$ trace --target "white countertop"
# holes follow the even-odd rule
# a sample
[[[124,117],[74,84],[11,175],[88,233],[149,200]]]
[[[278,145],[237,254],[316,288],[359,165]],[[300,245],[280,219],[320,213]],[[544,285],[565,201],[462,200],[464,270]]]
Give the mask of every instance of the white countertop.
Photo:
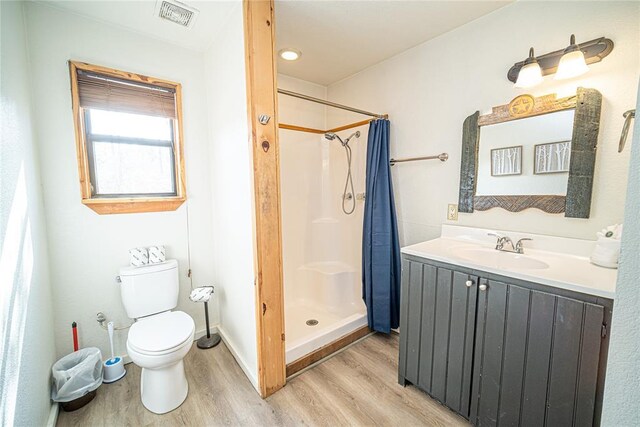
[[[548,264],[548,268],[538,269],[517,268],[510,266],[508,260],[498,263],[485,263],[480,260],[474,260],[472,256],[463,256],[465,250],[483,248],[490,254],[489,250],[495,250],[495,238],[487,236],[487,232],[496,232],[496,230],[491,230],[445,225],[441,237],[402,248],[401,253],[419,257],[523,280],[591,295],[613,299],[615,295],[615,288],[618,270],[601,267],[591,264],[587,255],[596,243],[591,241],[511,232],[506,231],[497,233],[509,236],[515,241],[523,237],[533,237],[533,242],[525,242],[525,257]],[[553,251],[538,249],[550,244]],[[504,257],[518,257],[518,255],[504,253]],[[502,254],[495,257],[501,260]]]

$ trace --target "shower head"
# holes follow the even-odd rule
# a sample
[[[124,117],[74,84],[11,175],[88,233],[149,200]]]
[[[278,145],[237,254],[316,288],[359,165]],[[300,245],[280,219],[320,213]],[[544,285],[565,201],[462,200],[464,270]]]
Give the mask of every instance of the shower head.
[[[361,134],[360,135],[360,131],[357,131],[351,135],[345,140],[345,144],[349,142],[354,136],[357,138],[359,138]]]
[[[331,141],[337,139],[338,139],[343,146],[347,145],[349,142],[354,136],[358,138],[361,136],[360,131],[357,131],[344,140],[341,139],[337,134],[330,132],[325,133],[324,136],[327,140]]]

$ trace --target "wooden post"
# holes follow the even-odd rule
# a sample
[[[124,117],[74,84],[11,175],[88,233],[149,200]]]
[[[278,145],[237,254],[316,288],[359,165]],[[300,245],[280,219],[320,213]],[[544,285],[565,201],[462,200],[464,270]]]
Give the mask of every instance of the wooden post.
[[[460,178],[459,197],[458,208],[459,212],[470,213],[474,211],[474,199],[477,177],[477,156],[479,140],[479,130],[478,125],[479,111],[477,111],[465,119],[463,126],[463,135]]]
[[[602,100],[602,96],[598,90],[579,87],[577,91],[577,98],[571,147],[571,158],[569,176],[567,186],[565,217],[580,218],[589,218],[595,169],[596,154],[599,131]]]
[[[255,232],[256,292],[258,375],[260,393],[263,398],[272,394],[284,386],[286,381],[282,260],[278,127],[277,120],[277,95],[275,51],[274,0],[243,0],[248,118],[253,155]],[[261,115],[270,117],[268,122],[258,120]]]

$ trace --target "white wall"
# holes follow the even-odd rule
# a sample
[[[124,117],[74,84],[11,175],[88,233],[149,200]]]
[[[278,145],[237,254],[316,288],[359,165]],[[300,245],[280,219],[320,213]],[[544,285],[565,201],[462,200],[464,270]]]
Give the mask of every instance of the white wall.
[[[640,316],[638,310],[640,306],[640,288],[638,284],[638,267],[640,263],[640,223],[637,218],[640,207],[640,191],[638,187],[640,180],[640,123],[637,112],[633,134],[628,135],[626,150],[631,152],[629,181],[633,184],[628,187],[625,211],[625,223],[622,241],[621,259],[616,288],[616,299],[614,305],[606,383],[603,407],[602,426],[607,427],[637,425],[640,414],[640,369]],[[640,101],[636,107],[636,112],[640,111]],[[640,89],[637,94],[640,100]]]
[[[220,330],[222,337],[253,384],[257,389],[257,354],[255,304],[253,227],[252,154],[247,121],[243,23],[241,3],[238,1],[221,32],[205,55],[208,105],[208,120],[211,139],[209,170],[212,186],[213,213],[212,212],[215,277],[220,303]]]
[[[448,152],[451,158],[445,163],[434,161],[408,163],[394,166],[393,175],[402,244],[406,245],[439,236],[441,223],[445,222],[448,202],[457,204],[458,197],[462,126],[464,119],[477,110],[485,114],[494,106],[504,104],[523,92],[514,88],[505,76],[512,64],[525,58],[531,45],[540,54],[562,48],[568,43],[570,33],[574,31],[579,42],[607,35],[616,45],[611,54],[582,77],[559,83],[550,77],[529,92],[536,96],[557,92],[559,96],[567,96],[579,86],[595,88],[603,94],[603,104],[591,215],[590,220],[570,219],[532,209],[515,214],[499,209],[460,215],[458,224],[488,228],[497,227],[527,232],[593,239],[596,231],[606,225],[622,222],[629,152],[617,154],[617,144],[622,124],[622,113],[635,105],[639,58],[638,41],[640,37],[639,12],[640,2],[605,2],[583,2],[578,6],[573,2],[517,2],[369,68],[328,88],[329,100],[391,115],[391,157],[407,157]],[[362,116],[349,116],[341,114],[341,123],[360,120]]]
[[[30,71],[27,57],[22,3],[2,1],[0,5],[1,24],[0,85],[1,136],[0,151],[0,388],[0,425],[30,426],[45,425],[50,411],[50,369],[55,360],[54,338],[52,328],[53,321],[45,225],[38,161],[36,156],[28,78]]]
[[[189,227],[191,246],[191,266],[194,286],[213,284],[211,208],[211,190],[209,181],[202,178],[208,174],[208,137],[205,89],[204,62],[202,55],[137,33],[82,17],[42,4],[29,2],[26,7],[29,51],[32,68],[32,85],[49,239],[57,356],[72,352],[71,323],[77,320],[81,346],[98,346],[106,357],[108,353],[108,335],[95,321],[96,312],[102,311],[118,325],[130,323],[121,302],[119,287],[115,280],[120,267],[128,264],[128,248],[162,243],[166,246],[168,257],[177,259],[180,267],[180,290],[178,308],[190,314],[196,322],[196,331],[204,330],[204,315],[202,305],[189,302],[187,218]],[[111,215],[100,215],[81,204],[71,106],[68,59],[73,59],[172,80],[183,84],[183,95],[185,154],[188,203],[173,212]],[[125,353],[127,330],[116,333],[116,352]],[[211,323],[218,323],[217,301],[211,303]]]

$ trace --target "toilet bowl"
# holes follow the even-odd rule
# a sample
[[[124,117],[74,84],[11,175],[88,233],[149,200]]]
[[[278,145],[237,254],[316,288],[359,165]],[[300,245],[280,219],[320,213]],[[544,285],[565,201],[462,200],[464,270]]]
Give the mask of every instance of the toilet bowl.
[[[186,313],[179,311],[173,311],[177,306],[179,294],[178,262],[170,259],[162,263],[142,266],[121,268],[119,279],[123,304],[129,317],[136,320],[129,330],[127,342],[127,351],[133,362],[142,368],[141,377],[141,399],[144,406],[154,413],[161,414],[174,410],[184,402],[188,393],[188,385],[184,369],[183,361],[193,342],[195,328],[193,319]]]
[[[133,324],[129,332],[127,342],[127,351],[133,362],[142,368],[141,377],[141,399],[144,406],[154,413],[161,414],[169,412],[180,406],[186,398],[188,393],[188,385],[185,374],[183,360],[193,344],[195,327],[193,319],[186,313],[179,311],[167,311],[140,319]]]

